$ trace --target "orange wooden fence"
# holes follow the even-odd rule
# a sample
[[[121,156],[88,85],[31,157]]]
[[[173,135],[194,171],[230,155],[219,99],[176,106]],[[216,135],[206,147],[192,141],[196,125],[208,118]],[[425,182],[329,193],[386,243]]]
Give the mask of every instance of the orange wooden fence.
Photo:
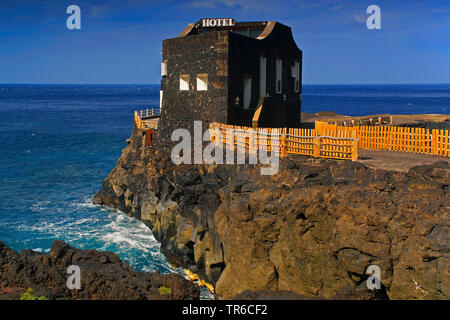
[[[336,137],[348,137],[359,138],[359,148],[363,149],[408,152],[415,153],[429,154],[443,156],[450,156],[450,139],[449,130],[442,130],[406,127],[386,126],[366,126],[344,127],[337,125],[328,124],[319,126],[318,132],[322,135],[328,135]]]
[[[216,143],[223,143],[229,145],[232,150],[236,146],[243,147],[250,150],[261,150],[274,151],[280,153],[281,157],[285,157],[288,154],[294,154],[307,155],[316,157],[340,159],[354,160],[358,160],[358,139],[350,137],[337,137],[329,135],[320,135],[318,131],[312,129],[276,128],[257,128],[245,127],[216,123],[210,123],[211,141],[216,141]]]

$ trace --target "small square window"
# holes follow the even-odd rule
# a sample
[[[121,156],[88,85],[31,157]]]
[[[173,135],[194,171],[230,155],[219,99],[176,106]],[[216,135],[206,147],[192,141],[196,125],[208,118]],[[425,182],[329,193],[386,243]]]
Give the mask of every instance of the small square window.
[[[181,74],[183,75],[180,75],[180,91],[188,91],[189,89],[189,75],[185,74]]]
[[[198,74],[197,77],[197,91],[206,91],[208,87],[208,75],[206,74]]]
[[[161,64],[161,76],[167,76],[167,60],[164,60]]]

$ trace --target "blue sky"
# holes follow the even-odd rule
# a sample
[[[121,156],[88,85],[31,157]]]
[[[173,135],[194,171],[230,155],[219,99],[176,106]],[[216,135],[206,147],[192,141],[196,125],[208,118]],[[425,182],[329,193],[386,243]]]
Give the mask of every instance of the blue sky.
[[[182,1],[120,0],[48,0],[1,0],[0,5],[0,83],[160,83],[161,43],[163,39],[176,37],[188,23],[209,17],[231,17],[238,21],[276,20],[292,27],[295,40],[304,53],[303,68],[303,79],[305,84],[413,83],[450,83],[450,0],[437,1],[321,0],[287,0],[283,1],[249,0],[186,0]],[[76,3],[81,9],[82,30],[67,30],[66,25],[66,7]],[[376,3],[381,9],[381,30],[370,30],[366,28],[366,7]]]

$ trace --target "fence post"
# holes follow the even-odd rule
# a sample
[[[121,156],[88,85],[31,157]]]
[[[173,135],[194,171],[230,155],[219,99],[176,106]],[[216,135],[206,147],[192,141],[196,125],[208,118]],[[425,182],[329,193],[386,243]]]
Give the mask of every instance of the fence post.
[[[136,126],[138,129],[142,129],[143,127],[141,117],[140,117],[138,112],[136,110],[135,112],[135,120]]]
[[[443,131],[444,142],[443,156],[449,156],[450,154],[449,136],[449,130],[444,130],[446,131]]]
[[[354,139],[353,141],[352,139],[352,161],[357,161],[359,156],[358,151],[358,139]]]
[[[281,140],[281,158],[284,158],[286,156],[287,140],[286,132],[283,132],[283,134]]]
[[[255,150],[255,132],[253,128],[250,128],[248,132],[250,133],[248,139],[248,148],[250,152],[254,152]]]
[[[231,150],[235,150],[235,142],[234,129],[229,129],[229,141],[227,141]]]
[[[222,132],[220,128],[216,125],[215,130],[214,128],[215,145],[218,146],[219,146],[221,142],[223,142]]]
[[[211,122],[209,125],[210,141],[210,142],[214,142],[215,138],[214,134],[215,132],[214,128],[213,130],[213,125]]]
[[[436,129],[432,129],[431,147],[431,154],[436,155],[437,153],[437,138]]]
[[[314,154],[313,152],[314,157],[320,157],[321,138],[322,137],[317,137],[314,141]]]

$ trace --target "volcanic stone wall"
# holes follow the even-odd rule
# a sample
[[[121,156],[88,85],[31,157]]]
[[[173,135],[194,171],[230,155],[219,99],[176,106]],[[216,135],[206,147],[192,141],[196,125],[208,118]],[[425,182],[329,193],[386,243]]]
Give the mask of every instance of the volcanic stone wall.
[[[227,123],[227,107],[226,94],[228,83],[228,31],[205,33],[167,40],[163,41],[163,59],[167,64],[167,75],[161,80],[161,90],[163,90],[163,98],[162,115],[158,126],[156,143],[169,144],[172,131],[178,128],[184,128],[193,133],[193,121],[202,119],[204,131],[210,122],[217,121]],[[208,74],[208,87],[206,91],[197,91],[197,74]],[[189,74],[189,91],[180,91],[180,74]]]

